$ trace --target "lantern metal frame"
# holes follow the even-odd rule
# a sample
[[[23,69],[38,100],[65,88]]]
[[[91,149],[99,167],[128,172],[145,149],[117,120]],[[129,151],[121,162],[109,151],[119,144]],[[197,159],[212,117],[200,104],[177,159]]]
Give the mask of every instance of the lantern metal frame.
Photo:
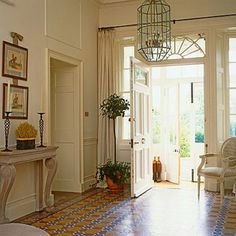
[[[138,22],[137,26],[138,34],[138,51],[146,61],[151,62],[160,61],[164,59],[168,53],[171,48],[171,26],[170,11],[170,7],[165,0],[145,0],[141,6],[137,8],[138,14]]]

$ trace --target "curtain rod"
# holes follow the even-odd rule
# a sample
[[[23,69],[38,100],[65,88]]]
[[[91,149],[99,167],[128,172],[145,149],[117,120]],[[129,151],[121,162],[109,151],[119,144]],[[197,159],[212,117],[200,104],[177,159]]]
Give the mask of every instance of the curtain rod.
[[[234,14],[217,15],[207,16],[198,17],[186,18],[174,19],[170,21],[174,24],[177,22],[186,21],[200,20],[205,19],[218,18],[225,17],[229,17],[236,16],[236,13],[232,13]],[[119,28],[130,27],[137,26],[137,23],[133,24],[119,25],[104,27],[97,28],[100,30],[112,29]]]

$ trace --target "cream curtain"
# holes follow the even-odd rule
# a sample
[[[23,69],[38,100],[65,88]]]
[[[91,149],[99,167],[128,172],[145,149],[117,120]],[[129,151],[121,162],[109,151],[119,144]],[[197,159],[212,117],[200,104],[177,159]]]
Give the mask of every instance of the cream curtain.
[[[117,75],[118,71],[117,68],[116,51],[115,34],[115,30],[102,30],[98,32],[98,105],[99,107],[103,100],[113,93],[117,92]],[[98,164],[103,164],[109,159],[114,159],[114,142],[112,126],[112,120],[105,118],[100,115],[100,110],[99,108],[98,126]]]

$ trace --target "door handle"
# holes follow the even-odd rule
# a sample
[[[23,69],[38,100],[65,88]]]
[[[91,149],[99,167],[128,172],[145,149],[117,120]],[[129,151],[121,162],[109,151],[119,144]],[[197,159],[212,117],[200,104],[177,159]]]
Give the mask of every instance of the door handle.
[[[129,122],[134,121],[135,123],[135,118],[131,118],[131,116],[128,120]]]
[[[132,149],[134,144],[139,144],[139,142],[137,141],[134,142],[132,138],[131,141],[129,143],[131,146]]]
[[[145,138],[142,138],[141,140],[142,144],[145,144]]]
[[[174,149],[174,152],[177,153],[180,151],[178,149]]]
[[[138,143],[140,142],[137,141],[133,142],[133,144],[140,144]],[[132,142],[129,142],[129,144],[132,144]]]

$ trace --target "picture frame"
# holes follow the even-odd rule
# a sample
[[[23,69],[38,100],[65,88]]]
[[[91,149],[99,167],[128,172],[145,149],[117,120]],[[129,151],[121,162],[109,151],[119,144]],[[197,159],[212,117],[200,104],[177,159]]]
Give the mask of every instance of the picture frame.
[[[28,87],[21,86],[10,84],[3,83],[3,95],[2,116],[4,120],[6,117],[6,113],[4,112],[8,111],[12,113],[8,114],[10,119],[28,119],[28,97],[29,91]]]
[[[28,49],[25,48],[5,41],[3,41],[3,46],[2,65],[2,76],[10,77],[11,78],[23,80],[27,80],[28,64]]]

